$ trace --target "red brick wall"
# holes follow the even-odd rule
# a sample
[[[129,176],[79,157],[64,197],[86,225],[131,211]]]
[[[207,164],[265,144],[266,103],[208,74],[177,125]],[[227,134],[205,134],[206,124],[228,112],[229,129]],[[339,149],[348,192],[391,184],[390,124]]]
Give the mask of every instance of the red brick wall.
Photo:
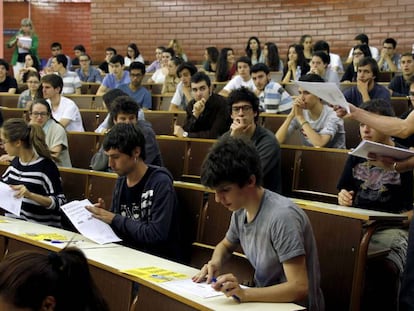
[[[188,56],[194,60],[201,60],[205,46],[215,45],[220,48],[227,46],[233,47],[237,55],[243,55],[247,38],[252,35],[257,35],[262,42],[275,41],[280,48],[281,54],[285,57],[288,45],[298,40],[302,34],[309,33],[316,39],[325,39],[330,43],[332,51],[345,57],[353,43],[353,37],[360,32],[367,33],[373,46],[380,47],[383,39],[389,36],[394,37],[398,42],[399,51],[411,51],[411,46],[414,42],[414,8],[412,0],[374,0],[370,1],[360,0],[355,1],[343,0],[320,0],[316,1],[304,0],[193,0],[162,1],[146,0],[138,1],[128,0],[93,0],[91,5],[92,33],[92,45],[94,49],[101,50],[111,44],[124,53],[129,42],[136,41],[146,60],[152,60],[155,46],[168,43],[171,38],[179,38]]]
[[[92,3],[71,3],[67,0],[59,3],[32,4],[32,17],[40,38],[40,53],[42,57],[49,57],[49,44],[56,40],[63,44],[65,52],[72,56],[72,47],[79,43],[83,43],[95,61],[103,60],[104,50],[107,46],[114,46],[121,54],[125,54],[127,43],[136,42],[146,60],[153,60],[154,48],[158,45],[166,45],[171,38],[179,38],[190,60],[201,61],[204,48],[211,45],[221,48],[227,46],[233,47],[237,55],[242,55],[248,36],[257,35],[263,43],[267,41],[275,41],[279,47],[281,55],[285,58],[287,46],[299,39],[300,35],[308,33],[314,36],[314,40],[323,39],[329,42],[332,50],[344,57],[354,42],[353,37],[362,31],[369,35],[371,44],[379,48],[383,39],[390,36],[398,40],[398,51],[411,51],[411,47],[414,42],[414,7],[411,0],[375,0],[371,1],[327,0],[312,1],[308,0],[257,0],[181,0],[165,1],[143,0],[92,0]],[[20,19],[27,16],[27,3],[19,2],[4,2],[4,28],[18,28]],[[10,57],[10,51],[5,50],[5,57]]]
[[[31,15],[34,26],[39,38],[39,54],[41,58],[50,58],[50,44],[56,41],[60,42],[63,46],[64,53],[73,58],[73,47],[78,44],[83,44],[87,50],[91,51],[91,32],[90,3],[37,3],[33,2],[31,6]],[[28,2],[4,2],[4,29],[19,29],[21,19],[28,16]],[[5,48],[4,55],[7,60],[11,59],[12,49]],[[6,35],[5,42],[11,37]]]

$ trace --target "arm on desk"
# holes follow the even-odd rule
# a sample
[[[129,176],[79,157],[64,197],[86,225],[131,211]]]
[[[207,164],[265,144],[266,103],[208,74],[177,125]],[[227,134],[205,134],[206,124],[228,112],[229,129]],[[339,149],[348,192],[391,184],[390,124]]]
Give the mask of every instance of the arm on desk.
[[[283,263],[283,269],[285,273],[287,282],[271,286],[258,288],[248,288],[242,289],[239,285],[237,278],[231,274],[222,275],[217,278],[217,282],[213,284],[213,288],[222,291],[227,297],[237,296],[241,302],[290,302],[303,300],[308,294],[308,281],[305,255],[301,255],[288,260]]]
[[[213,278],[217,276],[223,264],[231,255],[237,246],[229,241],[225,237],[215,248],[212,257],[209,262],[204,265],[198,274],[192,277],[193,282],[203,282],[207,277],[207,283],[211,283]]]

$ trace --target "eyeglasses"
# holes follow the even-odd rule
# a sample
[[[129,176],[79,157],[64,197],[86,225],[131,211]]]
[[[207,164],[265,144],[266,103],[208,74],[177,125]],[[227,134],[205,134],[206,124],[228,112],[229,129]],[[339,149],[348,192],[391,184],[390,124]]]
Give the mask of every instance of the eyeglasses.
[[[250,105],[245,105],[241,106],[233,106],[232,108],[232,112],[237,113],[241,110],[244,112],[248,112],[248,111],[252,110],[252,106]]]
[[[42,118],[48,115],[48,113],[46,112],[31,112],[30,115],[36,117],[42,117]]]

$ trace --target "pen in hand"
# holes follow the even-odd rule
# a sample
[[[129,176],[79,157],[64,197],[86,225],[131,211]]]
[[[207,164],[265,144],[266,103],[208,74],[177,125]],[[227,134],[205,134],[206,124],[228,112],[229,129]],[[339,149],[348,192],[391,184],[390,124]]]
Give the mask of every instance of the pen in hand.
[[[241,302],[240,298],[236,295],[232,295],[232,298],[239,303],[241,303]],[[214,276],[212,279],[212,283],[216,283],[217,281],[217,280]]]

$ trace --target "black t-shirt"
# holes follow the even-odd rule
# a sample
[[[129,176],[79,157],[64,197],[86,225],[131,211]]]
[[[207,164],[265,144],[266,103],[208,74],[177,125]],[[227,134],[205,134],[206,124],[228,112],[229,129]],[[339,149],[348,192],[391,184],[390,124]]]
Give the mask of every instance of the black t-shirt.
[[[135,185],[129,188],[125,182],[123,191],[121,191],[120,204],[120,215],[130,218],[134,220],[147,221],[150,219],[151,215],[149,214],[150,206],[143,206],[141,196],[143,192],[145,185],[149,178],[149,177],[155,169],[154,167],[148,167],[146,172],[140,181]]]
[[[337,186],[337,190],[345,189],[349,191],[354,191],[354,198],[352,206],[360,208],[393,213],[400,213],[412,209],[413,195],[413,175],[412,171],[401,173],[384,169],[370,165],[366,159],[354,156],[349,156],[345,165],[344,169]],[[403,147],[398,144],[397,147]]]
[[[13,78],[9,76],[6,76],[6,79],[2,82],[0,82],[0,92],[8,92],[10,88],[14,88],[17,89],[17,83],[16,79]]]

